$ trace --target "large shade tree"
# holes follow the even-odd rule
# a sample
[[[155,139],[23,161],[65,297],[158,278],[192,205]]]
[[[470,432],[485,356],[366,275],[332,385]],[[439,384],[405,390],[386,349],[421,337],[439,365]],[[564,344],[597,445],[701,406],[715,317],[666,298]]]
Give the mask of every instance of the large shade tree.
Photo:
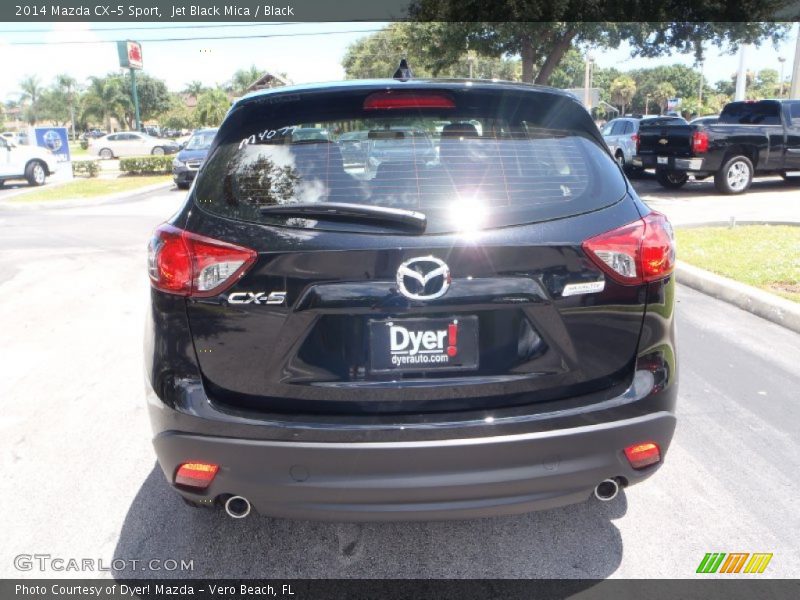
[[[775,23],[775,12],[791,5],[791,0],[740,0],[734,3],[687,3],[680,8],[681,22],[670,21],[678,14],[673,2],[650,3],[632,2],[586,2],[582,0],[436,0],[414,0],[409,14],[417,20],[437,22],[439,65],[443,67],[455,60],[467,47],[487,56],[519,55],[522,60],[522,81],[545,84],[573,45],[597,48],[617,47],[626,40],[636,56],[660,56],[678,52],[693,52],[701,59],[704,41],[734,52],[740,44],[759,43],[768,39],[776,42],[786,37],[790,26],[786,23]],[[473,22],[459,22],[468,14]]]

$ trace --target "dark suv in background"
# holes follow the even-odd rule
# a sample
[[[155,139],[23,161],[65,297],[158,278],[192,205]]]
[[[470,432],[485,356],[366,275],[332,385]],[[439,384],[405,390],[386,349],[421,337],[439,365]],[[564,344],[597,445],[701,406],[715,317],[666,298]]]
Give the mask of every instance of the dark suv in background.
[[[145,354],[155,451],[168,483],[192,506],[223,506],[231,517],[244,518],[252,509],[273,516],[343,520],[462,518],[521,512],[616,495],[620,487],[643,481],[662,464],[674,431],[677,378],[673,317],[675,285],[673,231],[664,216],[648,209],[631,189],[585,109],[567,93],[522,84],[439,80],[378,80],[278,88],[239,99],[226,116],[182,210],[155,231],[149,245],[149,272],[152,285]],[[368,131],[360,138],[381,141],[383,159],[374,168],[367,163],[372,153],[341,152],[349,131]],[[293,133],[313,127],[328,131],[327,137],[298,138]]]

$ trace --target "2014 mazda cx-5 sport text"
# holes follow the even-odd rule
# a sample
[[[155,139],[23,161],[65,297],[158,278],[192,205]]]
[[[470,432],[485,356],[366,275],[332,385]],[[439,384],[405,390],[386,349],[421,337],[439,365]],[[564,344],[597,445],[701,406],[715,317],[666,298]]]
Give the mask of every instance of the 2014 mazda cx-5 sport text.
[[[154,232],[148,249],[151,299],[145,345],[148,400],[158,461],[170,485],[191,506],[220,506],[239,519],[251,512],[280,517],[342,520],[466,518],[523,512],[616,495],[620,488],[645,480],[662,464],[674,431],[677,378],[674,333],[674,243],[670,222],[641,202],[614,161],[586,110],[573,97],[557,90],[512,83],[410,79],[349,82],[289,87],[255,93],[236,102],[226,117],[182,209]]]

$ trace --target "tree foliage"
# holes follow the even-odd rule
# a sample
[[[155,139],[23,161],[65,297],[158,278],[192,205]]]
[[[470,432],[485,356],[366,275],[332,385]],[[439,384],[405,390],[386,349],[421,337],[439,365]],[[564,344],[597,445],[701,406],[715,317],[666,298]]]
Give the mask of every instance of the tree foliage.
[[[218,126],[224,118],[231,104],[224,90],[216,88],[204,92],[200,95],[195,112],[195,121],[198,126]]]
[[[132,109],[130,95],[124,90],[122,77],[111,75],[106,77],[91,77],[89,85],[81,100],[82,112],[82,119],[85,123],[91,120],[103,122],[106,130],[111,131],[111,119],[115,118],[119,122],[124,122],[126,116]]]
[[[621,114],[625,114],[625,109],[631,102],[636,92],[637,88],[635,80],[627,75],[615,78],[612,82],[609,90],[612,99],[615,104],[619,105]]]
[[[20,91],[20,101],[24,107],[24,114],[26,121],[32,125],[36,123],[40,115],[42,98],[45,91],[39,79],[36,75],[30,75],[23,78],[19,83]]]
[[[581,0],[442,0],[414,0],[409,10],[411,17],[421,21],[439,21],[439,62],[442,67],[450,64],[467,48],[487,56],[521,56],[523,81],[546,84],[570,48],[574,45],[595,48],[618,47],[624,40],[630,44],[634,55],[659,56],[692,51],[702,59],[703,41],[734,52],[741,43],[757,43],[770,38],[775,44],[788,34],[789,24],[773,22],[776,11],[789,5],[791,0],[739,0],[735,3],[701,2],[678,7],[668,0],[658,3],[624,2],[587,2]],[[469,14],[474,22],[458,22]],[[671,21],[677,14],[684,20],[679,22]]]

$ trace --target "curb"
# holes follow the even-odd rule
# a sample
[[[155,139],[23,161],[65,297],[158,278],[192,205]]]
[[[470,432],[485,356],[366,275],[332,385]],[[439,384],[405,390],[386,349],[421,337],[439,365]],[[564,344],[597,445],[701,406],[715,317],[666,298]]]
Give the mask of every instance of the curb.
[[[174,186],[173,181],[155,184],[123,192],[85,199],[69,199],[53,201],[21,202],[16,202],[12,200],[17,194],[7,198],[0,199],[0,207],[16,210],[33,210],[65,208],[97,206],[109,204],[122,203],[161,189],[167,190]]]
[[[791,301],[756,288],[715,274],[705,270],[685,263],[679,260],[676,266],[676,278],[679,283],[734,305],[742,309],[796,332],[800,333],[800,304]]]

